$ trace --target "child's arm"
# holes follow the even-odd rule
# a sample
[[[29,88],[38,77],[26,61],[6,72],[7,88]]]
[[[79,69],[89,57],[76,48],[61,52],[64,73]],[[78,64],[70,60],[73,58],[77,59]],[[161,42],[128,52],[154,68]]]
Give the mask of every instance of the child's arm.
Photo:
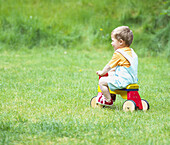
[[[114,68],[112,68],[108,73],[109,76],[113,76],[114,72],[115,74],[116,67]]]
[[[109,72],[109,70],[112,68],[108,65],[106,65],[103,69],[102,71],[97,71],[96,74],[100,76],[102,76]]]
[[[97,75],[102,76],[109,72],[113,67],[113,70],[111,71],[115,71],[116,67],[120,61],[120,56],[118,56],[122,54],[120,54],[115,52],[113,55],[112,59],[110,60],[108,64],[104,67],[102,71],[97,71],[97,73],[96,71]]]
[[[113,72],[117,69],[116,68],[117,67],[112,68],[109,72]]]

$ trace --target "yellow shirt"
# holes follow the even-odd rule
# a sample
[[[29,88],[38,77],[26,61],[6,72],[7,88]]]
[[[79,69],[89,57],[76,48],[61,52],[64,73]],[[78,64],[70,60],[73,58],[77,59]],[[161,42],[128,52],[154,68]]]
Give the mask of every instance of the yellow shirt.
[[[112,59],[109,61],[108,65],[112,68],[113,68],[117,66],[130,67],[130,63],[129,62],[122,54],[118,52],[114,52]],[[127,53],[128,55],[132,56],[132,53],[130,48],[129,47],[125,47],[123,48],[119,48],[121,49]]]

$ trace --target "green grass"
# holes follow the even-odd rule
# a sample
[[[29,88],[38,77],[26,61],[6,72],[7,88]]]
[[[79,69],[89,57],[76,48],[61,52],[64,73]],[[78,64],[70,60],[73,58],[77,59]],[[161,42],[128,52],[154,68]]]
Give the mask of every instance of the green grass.
[[[170,56],[169,50],[170,46],[169,40],[170,36],[170,27],[169,23],[170,17],[170,5],[168,0],[108,0],[101,1],[97,0],[23,0],[15,0],[15,2],[11,0],[0,0],[0,49],[20,49],[25,47],[30,49],[34,48],[58,47],[62,47],[66,49],[91,49],[92,47],[106,49],[106,50],[110,48],[110,35],[112,30],[118,26],[123,25],[128,25],[133,30],[135,43],[132,44],[134,48],[141,51],[141,56],[157,55],[164,53],[166,57]],[[104,31],[99,31],[101,27]]]
[[[106,51],[104,56],[102,50],[70,50],[55,48],[49,49],[41,49],[41,51],[37,49],[17,51],[3,50],[0,51],[0,123],[0,144],[123,144],[137,144],[141,145],[148,144],[169,144],[169,101],[170,86],[169,82],[170,68],[168,59],[160,57],[153,57],[139,58],[139,73],[138,75],[140,88],[139,92],[142,98],[146,99],[150,104],[150,111],[144,112],[139,110],[132,113],[125,113],[122,109],[122,105],[124,101],[119,95],[112,109],[94,109],[90,107],[90,99],[97,94],[98,77],[95,72],[103,67],[112,56],[112,51]]]
[[[169,144],[169,95],[170,68],[168,59],[170,55],[169,46],[170,25],[169,24],[170,15],[169,0],[106,0],[102,1],[96,0],[35,0],[15,0],[15,2],[10,0],[0,0],[0,88],[0,144],[106,144]],[[122,105],[124,101],[119,95],[112,109],[94,109],[90,107],[90,101],[92,97],[97,95],[98,76],[94,73],[101,68],[109,61],[112,56],[112,51],[110,51],[110,34],[113,29],[120,25],[127,25],[134,31],[134,41],[132,45],[140,56],[139,61],[139,75],[140,95],[150,103],[150,109],[148,112],[138,111],[131,113],[126,113],[122,111]],[[102,27],[103,31],[99,31]]]

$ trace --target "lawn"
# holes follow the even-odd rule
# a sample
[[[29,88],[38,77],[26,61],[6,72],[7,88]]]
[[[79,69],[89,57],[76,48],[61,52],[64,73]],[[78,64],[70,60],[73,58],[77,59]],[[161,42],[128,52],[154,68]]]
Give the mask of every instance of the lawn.
[[[169,135],[170,137],[169,124],[169,109],[170,99],[169,101],[170,87],[170,65],[166,57],[139,57],[139,65],[138,74],[140,90],[139,92],[142,98],[147,100],[150,104],[150,110],[146,112],[141,111],[129,112],[125,113],[122,109],[122,105],[124,101],[119,95],[112,109],[100,109],[98,108],[94,109],[90,107],[90,101],[93,96],[97,95],[98,78],[95,72],[103,67],[109,60],[112,56],[112,51],[108,51],[96,50],[76,50],[57,48],[49,49],[30,49],[18,51],[16,50],[1,50],[0,53],[0,125],[0,144],[89,144],[115,144],[127,145],[133,144],[144,145],[157,144],[161,145],[170,144]]]

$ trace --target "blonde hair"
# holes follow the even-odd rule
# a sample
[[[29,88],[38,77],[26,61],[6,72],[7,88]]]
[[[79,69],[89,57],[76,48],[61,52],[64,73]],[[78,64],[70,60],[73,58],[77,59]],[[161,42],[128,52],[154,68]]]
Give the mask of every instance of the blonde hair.
[[[130,30],[128,26],[122,26],[115,28],[112,32],[111,34],[118,40],[123,39],[121,40],[125,41],[125,45],[128,46],[130,46],[133,40],[133,34],[132,30]]]

